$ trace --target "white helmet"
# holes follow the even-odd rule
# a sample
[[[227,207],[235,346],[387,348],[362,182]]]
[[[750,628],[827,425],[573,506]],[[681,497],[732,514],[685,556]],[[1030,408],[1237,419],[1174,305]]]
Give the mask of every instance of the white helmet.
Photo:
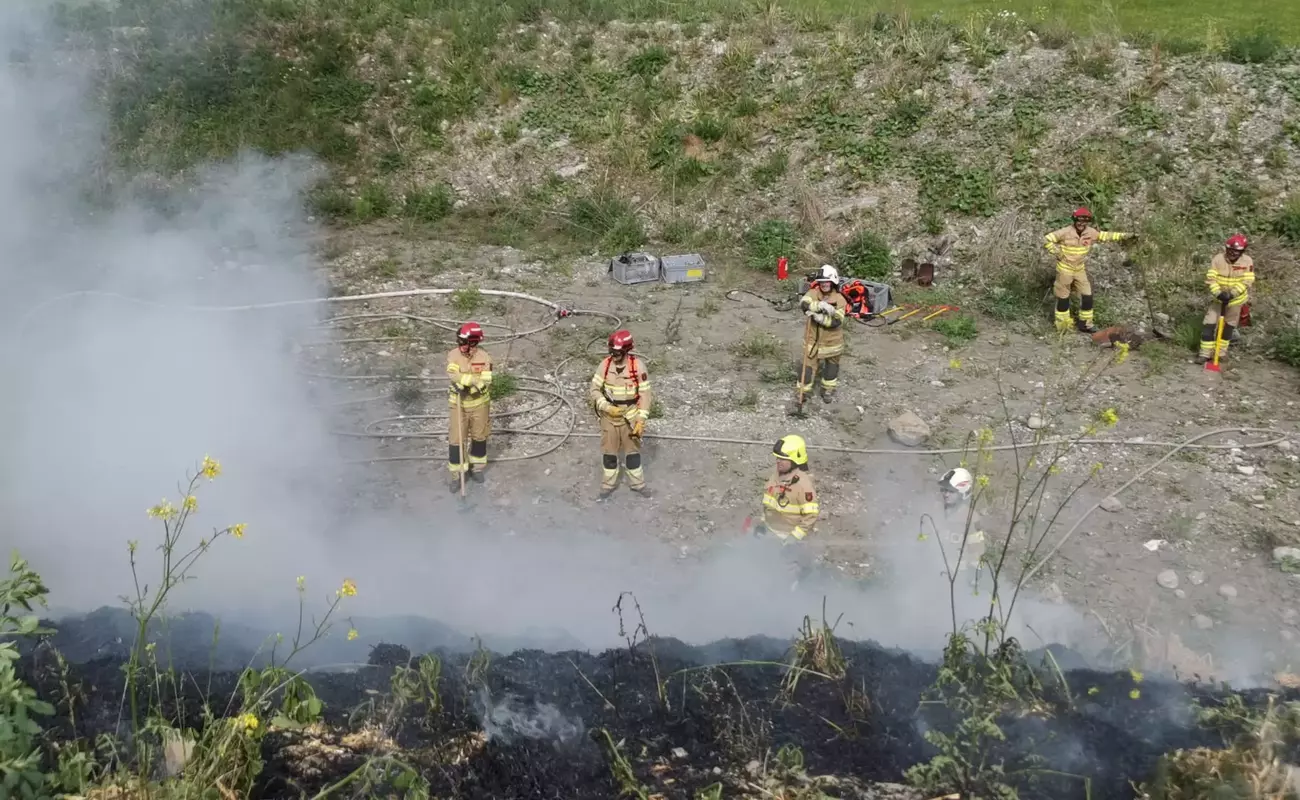
[[[833,265],[825,264],[820,267],[817,281],[822,282],[829,281],[838,284],[841,279],[837,270]]]
[[[947,502],[954,502],[968,498],[973,488],[974,483],[972,475],[967,469],[958,467],[950,470],[942,476],[939,482],[941,492]]]

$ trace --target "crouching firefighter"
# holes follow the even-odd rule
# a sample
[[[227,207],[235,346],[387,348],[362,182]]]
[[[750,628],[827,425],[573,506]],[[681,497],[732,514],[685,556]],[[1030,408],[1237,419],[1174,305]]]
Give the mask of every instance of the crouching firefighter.
[[[1070,326],[1070,294],[1076,287],[1081,297],[1076,327],[1080,332],[1095,333],[1093,292],[1086,270],[1086,259],[1094,244],[1101,242],[1118,242],[1137,238],[1133,233],[1102,231],[1092,226],[1093,216],[1088,208],[1080,207],[1073,212],[1071,225],[1049,233],[1044,238],[1045,249],[1055,257],[1057,274],[1053,287],[1056,301],[1054,322],[1057,330],[1066,331]]]
[[[964,570],[973,571],[977,580],[985,549],[985,534],[976,528],[979,518],[978,513],[971,513],[969,505],[974,484],[973,477],[967,469],[959,467],[946,472],[938,481],[944,509],[944,515],[942,535],[945,558],[950,568],[959,573]]]
[[[1254,264],[1250,256],[1244,255],[1248,243],[1245,236],[1238,234],[1228,239],[1223,253],[1215,255],[1205,277],[1205,282],[1214,299],[1204,318],[1197,363],[1203,364],[1212,358],[1221,314],[1224,324],[1219,349],[1220,359],[1225,354],[1242,319],[1243,309],[1249,300],[1249,292],[1255,281]]]
[[[813,285],[800,301],[800,307],[807,318],[804,337],[802,361],[798,387],[798,402],[801,407],[806,395],[813,391],[816,378],[820,373],[822,401],[830,404],[837,385],[840,360],[844,347],[844,323],[847,311],[847,302],[839,290],[839,274],[832,265],[823,265],[813,279]]]
[[[487,447],[490,430],[490,390],[492,379],[492,360],[489,354],[479,346],[484,336],[481,326],[475,322],[466,322],[457,331],[457,347],[448,353],[446,371],[449,381],[449,468],[453,476],[452,491],[457,491],[462,473],[468,472],[469,477],[480,483],[484,480],[483,473],[487,465]],[[464,459],[468,448],[468,460]]]
[[[602,477],[599,499],[606,499],[616,488],[619,475],[619,458],[622,453],[630,489],[643,496],[648,495],[641,460],[641,441],[651,404],[650,381],[643,361],[632,354],[634,343],[631,331],[619,330],[610,335],[608,342],[609,355],[603,359],[593,376],[590,384],[589,399],[600,420],[601,433]]]

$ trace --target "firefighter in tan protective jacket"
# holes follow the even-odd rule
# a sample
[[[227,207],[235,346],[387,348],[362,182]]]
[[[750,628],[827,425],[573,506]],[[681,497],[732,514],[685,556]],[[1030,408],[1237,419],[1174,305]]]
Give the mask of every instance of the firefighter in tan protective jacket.
[[[805,440],[795,435],[788,435],[777,441],[773,449],[776,462],[771,476],[765,486],[762,501],[762,521],[756,531],[758,535],[769,532],[784,541],[802,541],[814,529],[820,514],[820,506],[809,467]]]
[[[1205,282],[1214,299],[1204,318],[1197,362],[1203,364],[1213,357],[1219,317],[1223,315],[1224,326],[1219,347],[1220,359],[1225,354],[1242,317],[1242,310],[1250,298],[1249,294],[1255,279],[1253,259],[1244,254],[1248,244],[1245,236],[1237,234],[1227,240],[1224,252],[1215,255],[1205,277]]]
[[[489,354],[479,346],[483,338],[482,328],[477,322],[467,322],[460,327],[457,334],[457,347],[448,353],[446,371],[449,381],[449,468],[453,477],[451,486],[453,493],[459,489],[461,472],[467,472],[469,477],[480,483],[484,480],[483,473],[487,465],[487,444],[490,431],[490,388],[492,381],[492,360]]]
[[[602,463],[602,478],[599,498],[603,500],[615,490],[619,476],[619,455],[623,454],[630,489],[643,496],[648,495],[641,459],[641,440],[651,405],[650,382],[643,360],[632,354],[634,343],[631,331],[617,330],[608,339],[609,354],[600,364],[590,382],[589,399],[600,420]]]
[[[1055,323],[1058,330],[1068,330],[1071,321],[1070,310],[1071,291],[1077,288],[1080,296],[1080,304],[1076,327],[1080,332],[1095,333],[1093,292],[1086,270],[1086,259],[1093,245],[1100,242],[1118,242],[1136,238],[1135,234],[1100,230],[1092,226],[1093,217],[1089,209],[1082,207],[1073,212],[1071,225],[1049,233],[1044,238],[1045,249],[1055,257],[1057,274],[1053,289],[1056,298]]]
[[[799,404],[813,391],[816,378],[820,373],[821,383],[821,397],[824,403],[830,403],[837,386],[840,361],[844,348],[844,323],[848,307],[847,301],[839,291],[839,274],[833,266],[822,265],[813,286],[800,300],[800,307],[807,318],[804,335],[801,371],[797,388]]]

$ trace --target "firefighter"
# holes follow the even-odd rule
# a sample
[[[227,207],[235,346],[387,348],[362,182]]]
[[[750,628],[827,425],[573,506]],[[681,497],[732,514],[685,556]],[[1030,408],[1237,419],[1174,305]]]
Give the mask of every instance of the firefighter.
[[[975,529],[978,522],[978,514],[968,515],[967,507],[974,487],[973,477],[967,469],[959,467],[948,471],[939,480],[940,493],[943,501],[946,539],[945,546],[947,558],[954,560],[960,559],[957,569],[978,569],[985,549],[983,532]],[[968,516],[971,530],[967,536]]]
[[[816,378],[819,373],[821,378],[821,397],[824,403],[830,403],[837,385],[840,357],[844,348],[844,324],[848,304],[839,290],[839,274],[832,265],[823,265],[814,277],[814,284],[800,300],[800,308],[808,319],[805,328],[801,369],[798,391],[800,405],[805,396],[813,391]]]
[[[472,321],[461,325],[457,333],[457,347],[448,353],[446,371],[450,382],[449,391],[450,420],[449,425],[449,468],[453,477],[451,488],[454,493],[459,488],[461,472],[465,472],[478,483],[482,484],[487,463],[487,443],[490,431],[490,388],[492,380],[492,360],[490,354],[479,346],[484,336],[481,326]],[[468,441],[468,461],[462,450]]]
[[[797,435],[787,435],[778,440],[773,449],[773,454],[776,459],[774,470],[765,487],[762,502],[762,520],[756,531],[759,535],[770,532],[783,541],[802,541],[813,529],[819,517],[819,504],[809,467],[805,441]]]
[[[1101,231],[1092,226],[1093,217],[1088,208],[1080,207],[1073,212],[1071,225],[1047,234],[1044,239],[1046,250],[1056,257],[1057,276],[1053,287],[1056,299],[1055,324],[1058,330],[1068,330],[1070,323],[1070,298],[1072,290],[1077,287],[1080,297],[1077,329],[1081,332],[1092,333],[1096,331],[1093,321],[1093,294],[1086,272],[1086,258],[1093,245],[1098,242],[1116,242],[1136,239],[1136,234],[1120,232]]]
[[[615,490],[619,476],[619,455],[623,454],[630,489],[642,496],[648,496],[641,460],[641,441],[651,404],[650,383],[644,362],[632,353],[634,342],[631,331],[617,330],[608,337],[608,356],[603,359],[593,376],[590,384],[589,399],[600,420],[601,430],[602,478],[599,499],[604,500]]]
[[[1248,244],[1245,235],[1237,234],[1228,239],[1223,253],[1215,255],[1205,277],[1206,284],[1214,298],[1204,318],[1197,363],[1202,365],[1213,357],[1218,322],[1221,312],[1224,317],[1223,337],[1219,345],[1220,359],[1225,354],[1241,320],[1243,306],[1249,301],[1249,291],[1255,280],[1253,259],[1244,254]]]

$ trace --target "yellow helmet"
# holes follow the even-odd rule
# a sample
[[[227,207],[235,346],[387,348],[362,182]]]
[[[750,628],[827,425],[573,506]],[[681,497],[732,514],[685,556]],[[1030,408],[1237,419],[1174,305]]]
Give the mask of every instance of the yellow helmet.
[[[787,435],[776,442],[772,453],[778,458],[788,460],[797,465],[806,465],[807,459],[806,443],[802,437],[795,435]]]

